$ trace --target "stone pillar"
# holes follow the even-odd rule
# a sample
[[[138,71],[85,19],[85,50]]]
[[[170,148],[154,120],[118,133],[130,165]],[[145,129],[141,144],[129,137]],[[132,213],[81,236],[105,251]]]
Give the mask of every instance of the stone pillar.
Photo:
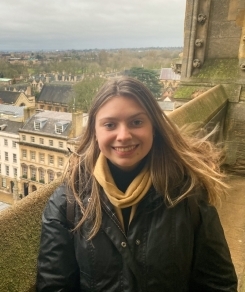
[[[27,96],[31,96],[31,86],[27,86],[26,94]]]
[[[242,31],[240,41],[238,56],[239,60],[239,65],[241,70],[244,71],[245,71],[245,12],[244,15],[243,20]]]
[[[83,112],[72,112],[72,130],[70,136],[72,138],[74,138],[80,135],[81,135],[83,127]]]
[[[20,200],[19,194],[18,185],[17,177],[15,177],[14,182],[13,191],[13,195],[14,203],[15,203],[19,200]]]

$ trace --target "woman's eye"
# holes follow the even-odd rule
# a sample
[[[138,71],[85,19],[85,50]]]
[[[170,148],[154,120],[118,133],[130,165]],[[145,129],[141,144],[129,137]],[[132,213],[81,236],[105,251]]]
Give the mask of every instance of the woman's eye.
[[[104,123],[104,127],[108,129],[113,129],[115,125],[112,123],[106,123],[105,125]]]
[[[142,125],[143,121],[142,123],[142,120],[136,120],[131,123],[135,126],[139,126]]]

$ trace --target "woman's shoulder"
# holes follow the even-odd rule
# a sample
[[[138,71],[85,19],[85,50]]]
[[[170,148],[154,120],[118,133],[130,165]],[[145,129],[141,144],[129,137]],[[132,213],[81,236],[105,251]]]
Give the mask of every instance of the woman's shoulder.
[[[60,186],[56,188],[52,195],[50,197],[46,205],[44,212],[44,216],[47,217],[57,217],[61,219],[63,219],[66,217],[67,197],[67,187],[65,184],[61,184]]]

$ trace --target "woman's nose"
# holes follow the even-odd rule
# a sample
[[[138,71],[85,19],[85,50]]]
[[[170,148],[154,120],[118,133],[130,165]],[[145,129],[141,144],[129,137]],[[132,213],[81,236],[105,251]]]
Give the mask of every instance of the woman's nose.
[[[124,140],[131,139],[132,137],[130,130],[127,126],[122,126],[118,128],[117,139],[118,140]]]

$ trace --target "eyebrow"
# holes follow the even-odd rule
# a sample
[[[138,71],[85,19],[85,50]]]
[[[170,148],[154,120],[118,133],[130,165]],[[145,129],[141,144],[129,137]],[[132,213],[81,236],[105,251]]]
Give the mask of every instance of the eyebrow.
[[[145,115],[148,116],[146,112],[140,112],[133,115],[128,117],[127,119],[131,119],[141,115]],[[102,117],[102,118],[97,121],[110,120],[117,120],[117,117]]]

